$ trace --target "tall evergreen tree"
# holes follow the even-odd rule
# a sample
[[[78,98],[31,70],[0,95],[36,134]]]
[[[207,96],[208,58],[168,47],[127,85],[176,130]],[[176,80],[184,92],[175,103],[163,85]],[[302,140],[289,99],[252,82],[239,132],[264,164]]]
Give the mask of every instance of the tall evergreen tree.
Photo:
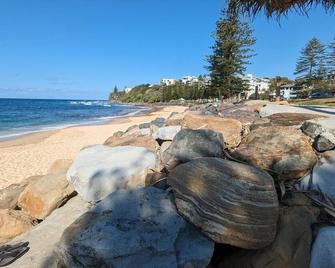
[[[299,80],[305,80],[309,86],[322,77],[326,69],[325,63],[326,61],[326,45],[322,44],[320,40],[316,38],[312,38],[307,44],[305,48],[301,51],[301,55],[298,59],[296,66],[295,74]]]
[[[115,94],[118,93],[118,89],[116,85],[113,90],[114,95]]]
[[[255,44],[256,40],[252,36],[253,31],[250,28],[248,23],[241,21],[237,11],[232,11],[228,12],[223,9],[221,17],[217,22],[216,27],[216,31],[214,35],[215,43],[212,48],[213,52],[208,58],[211,81],[210,95],[215,96],[220,96],[231,97],[244,90],[244,82],[240,77],[245,72],[246,66],[249,62],[248,59],[253,56],[251,46]]]
[[[335,72],[335,36],[333,40],[330,44],[329,47],[330,51],[328,59],[329,70],[333,75]]]

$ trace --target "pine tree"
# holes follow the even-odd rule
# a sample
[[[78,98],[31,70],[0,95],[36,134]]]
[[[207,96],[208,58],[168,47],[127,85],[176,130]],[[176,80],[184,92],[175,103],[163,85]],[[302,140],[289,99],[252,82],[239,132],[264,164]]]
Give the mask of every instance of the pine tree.
[[[322,44],[320,40],[316,38],[312,38],[307,44],[305,48],[301,51],[301,55],[297,61],[295,75],[299,75],[297,78],[300,80],[305,80],[308,85],[312,85],[316,80],[320,80],[320,75],[324,73],[326,67],[324,63],[326,62],[326,45]]]
[[[114,95],[115,94],[118,93],[118,89],[116,85],[113,90]]]
[[[328,64],[330,73],[333,74],[335,73],[335,36],[333,40],[330,44],[329,47],[330,51],[328,59]]]
[[[210,64],[209,68],[211,79],[211,86],[209,94],[213,96],[219,96],[231,97],[245,89],[244,81],[240,77],[245,72],[246,68],[245,66],[249,63],[248,59],[253,56],[251,46],[255,44],[256,40],[252,36],[253,31],[251,29],[248,23],[241,21],[239,16],[236,11],[227,12],[223,9],[221,18],[217,22],[216,27],[216,31],[214,35],[215,43],[211,50],[213,50],[212,55],[207,58]]]

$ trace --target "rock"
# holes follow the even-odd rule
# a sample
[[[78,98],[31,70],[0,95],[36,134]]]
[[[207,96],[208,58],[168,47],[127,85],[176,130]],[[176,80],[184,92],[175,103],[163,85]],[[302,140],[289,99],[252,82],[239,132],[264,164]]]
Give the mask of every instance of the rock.
[[[163,152],[162,157],[162,162],[167,170],[171,170],[177,166],[178,164],[187,162],[200,157],[223,157],[224,142],[221,134],[208,129],[201,129],[197,130],[187,129],[182,129],[176,136],[167,150]]]
[[[269,267],[302,268],[309,267],[310,257],[310,252],[312,240],[312,231],[311,226],[316,220],[319,210],[312,206],[297,206],[289,207],[283,206],[280,210],[280,215],[278,225],[278,231],[274,242],[270,245],[262,249],[254,250],[240,250],[228,257],[224,258],[218,267],[242,268],[247,267],[253,268],[260,267]]]
[[[48,169],[47,174],[53,174],[62,173],[66,173],[70,166],[72,165],[73,161],[72,159],[59,159],[55,161],[54,161],[50,168]]]
[[[21,211],[9,209],[0,209],[0,244],[4,243],[21,234],[25,232],[37,224],[37,221],[33,218]]]
[[[38,219],[43,219],[46,217],[54,210],[65,203],[68,199],[72,197],[74,193],[74,190],[71,185],[67,181],[65,173],[60,173],[58,174],[51,174],[43,176],[28,185],[20,195],[18,199],[18,206],[24,211],[28,214]]]
[[[124,146],[132,146],[143,147],[154,152],[156,150],[156,146],[158,146],[157,142],[151,136],[136,134],[132,134],[122,137],[109,137],[104,143],[104,145],[111,147]]]
[[[141,129],[145,129],[150,128],[150,125],[152,124],[148,123],[143,123],[139,125],[140,130]]]
[[[65,205],[54,211],[43,221],[32,229],[17,237],[9,243],[13,244],[19,242],[25,241],[29,242],[29,251],[18,259],[8,267],[13,268],[32,268],[53,267],[52,264],[53,251],[57,243],[59,242],[63,232],[66,228],[72,224],[75,220],[89,209],[88,203],[84,202],[78,195],[68,201]]]
[[[249,105],[241,104],[234,105],[232,104],[226,103],[221,106],[220,112],[220,116],[227,118],[235,119],[241,122],[241,123],[249,125],[256,120],[260,118],[259,114],[255,111],[255,107]]]
[[[75,159],[67,174],[67,178],[81,197],[86,201],[97,201],[101,200],[111,193],[119,189],[126,188],[144,187],[146,175],[158,166],[158,162],[155,154],[149,150],[141,147],[123,146],[113,148],[101,145],[97,145],[81,151]]]
[[[334,149],[335,147],[335,136],[328,132],[324,132],[315,138],[313,146],[317,151],[322,152]]]
[[[328,268],[335,267],[335,226],[330,226],[332,227],[325,227],[321,229],[320,230],[314,243],[312,249],[311,256],[311,260],[310,267],[313,268]]]
[[[152,187],[148,187],[131,191],[121,190],[114,192],[78,219],[63,233],[61,241],[55,250],[55,263],[62,267],[131,267],[135,266],[140,267],[207,267],[213,253],[214,243],[201,234],[198,230],[184,220],[177,213],[174,205],[166,192]]]
[[[123,136],[124,132],[122,131],[118,131],[114,133],[113,136],[114,137],[119,137]]]
[[[218,243],[222,243],[249,249],[257,249],[269,245],[275,238],[278,213],[278,203],[276,191],[272,177],[263,171],[247,165],[235,162],[217,158],[199,158],[177,167],[168,175],[168,182],[171,186],[175,195],[178,212],[190,222],[201,229],[206,235]]]
[[[228,148],[234,148],[238,146],[241,141],[242,123],[234,119],[218,117],[216,116],[204,116],[197,114],[189,113],[184,116],[184,126],[188,128],[194,129],[198,129],[207,128],[212,130],[218,132],[222,133],[224,141]]]
[[[155,140],[164,141],[172,141],[177,134],[181,129],[181,126],[165,126],[167,127],[162,127],[158,129],[154,134],[153,132],[153,137]]]
[[[183,113],[179,113],[173,112],[168,118],[166,122],[167,127],[168,126],[171,126],[182,125],[183,120],[184,116],[184,114]]]
[[[251,131],[241,144],[232,154],[233,157],[265,170],[269,171],[279,180],[287,180],[300,178],[313,168],[317,161],[317,158],[307,137],[297,130],[289,127],[272,126],[274,127],[261,128]]]
[[[321,134],[325,132],[329,132],[330,134],[335,135],[335,130],[333,126],[334,122],[331,121],[331,122],[327,119],[323,119],[325,120],[313,120],[305,121],[301,127],[302,132],[308,136],[314,139],[315,138]]]
[[[159,117],[155,119],[150,122],[150,125],[154,125],[160,128],[164,126],[165,126],[166,119],[162,117]]]
[[[140,132],[140,129],[138,125],[132,125],[134,126],[130,126],[123,134],[123,136],[125,136],[138,133]]]
[[[330,151],[327,157],[323,157],[313,169],[312,173],[307,176],[305,176],[297,186],[298,190],[306,191],[307,190],[315,190],[320,191],[329,198],[335,203],[335,167],[334,169],[335,163],[335,151]]]
[[[38,179],[42,176],[32,176],[22,181],[21,183],[17,184],[13,184],[5,188],[0,190],[0,209],[14,209],[16,208],[18,199],[20,195],[30,182],[32,182]]]

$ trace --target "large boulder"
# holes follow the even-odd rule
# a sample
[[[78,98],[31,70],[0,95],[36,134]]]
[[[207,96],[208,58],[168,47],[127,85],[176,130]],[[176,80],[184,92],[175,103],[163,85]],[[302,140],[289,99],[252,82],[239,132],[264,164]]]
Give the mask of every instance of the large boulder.
[[[241,136],[243,128],[241,122],[237,120],[229,118],[224,118],[216,116],[204,116],[197,114],[189,113],[184,116],[183,125],[188,128],[193,129],[198,129],[207,128],[217,132],[222,133],[224,141],[228,148],[235,148],[240,144],[241,140]]]
[[[49,168],[47,172],[47,174],[51,174],[66,173],[71,165],[72,165],[73,161],[72,159],[59,159],[55,161],[54,161],[50,167]]]
[[[267,128],[261,128],[251,131],[238,148],[232,153],[233,157],[265,170],[269,171],[279,180],[287,180],[300,178],[310,171],[317,162],[317,158],[309,142],[308,138],[299,131],[293,128],[289,127],[272,126]]]
[[[75,220],[89,209],[88,203],[84,202],[79,195],[78,195],[71,199],[63,206],[55,210],[44,220],[39,224],[30,230],[18,236],[9,243],[13,244],[24,241],[29,242],[29,251],[18,259],[8,267],[13,268],[32,268],[53,267],[53,251],[57,243],[60,241],[62,234],[66,228],[70,226]]]
[[[96,145],[81,151],[75,159],[67,174],[67,179],[82,198],[87,201],[97,201],[101,200],[111,193],[119,189],[126,188],[144,187],[147,174],[154,170],[158,164],[156,154],[149,150],[141,147],[126,146],[112,147],[100,145]]]
[[[301,127],[301,129],[304,133],[305,134],[314,139],[314,148],[320,152],[325,152],[323,151],[331,150],[335,148],[335,122],[333,118],[329,118],[331,119],[326,119],[312,120],[306,121]]]
[[[74,189],[67,181],[65,173],[60,173],[58,174],[52,174],[43,176],[29,184],[20,195],[18,199],[18,206],[24,211],[28,214],[38,219],[43,219],[49,215],[52,211],[60,206],[65,203],[68,199],[72,197],[74,193]]]
[[[223,157],[223,153],[224,145],[223,141],[222,134],[213,131],[208,129],[193,130],[191,129],[182,129],[176,136],[168,148],[162,154],[162,160],[163,164],[167,170],[171,170],[179,164],[187,162],[200,157]]]
[[[181,129],[181,126],[165,126],[167,127],[162,127],[158,129],[153,134],[154,139],[160,141],[172,141],[177,134]]]
[[[4,243],[21,234],[32,228],[33,226],[37,224],[37,221],[32,217],[28,215],[21,211],[9,209],[0,209],[0,244]]]
[[[158,146],[157,142],[151,136],[138,134],[130,134],[132,135],[128,135],[121,137],[116,137],[112,136],[107,139],[104,143],[104,145],[111,147],[124,146],[132,146],[143,147],[149,150],[154,151],[156,150],[156,146]]]
[[[61,241],[55,251],[55,263],[62,267],[153,267],[206,267],[211,259],[214,247],[214,243],[204,236],[194,227],[177,214],[175,206],[166,192],[152,187],[129,191],[121,190],[113,193],[75,221],[63,234]]]
[[[13,184],[5,188],[0,190],[0,209],[14,209],[16,208],[18,199],[20,195],[28,185],[30,183],[40,178],[42,176],[33,176],[28,178],[17,184]]]
[[[317,221],[318,209],[308,204],[309,200],[300,200],[303,198],[297,197],[300,199],[299,204],[294,204],[294,201],[290,201],[290,206],[283,205],[280,209],[280,215],[278,225],[278,229],[276,237],[273,243],[265,248],[256,250],[238,250],[230,256],[223,258],[219,267],[242,268],[274,267],[297,268],[304,268],[309,267],[310,259],[310,252],[312,241],[312,230],[311,225]]]
[[[167,126],[171,126],[182,125],[183,120],[184,116],[184,113],[180,113],[175,112],[171,113],[171,115],[167,118],[166,123]]]
[[[311,254],[311,260],[310,267],[313,268],[328,268],[335,267],[335,226],[330,226],[332,227],[325,227],[319,230],[317,237],[313,245],[312,251]]]
[[[171,186],[175,195],[178,212],[189,221],[199,228],[209,237],[218,243],[222,243],[249,249],[258,249],[270,244],[274,240],[278,215],[278,201],[273,179],[270,175],[263,171],[248,165],[217,158],[199,158],[177,167],[168,175],[168,182]]]
[[[320,191],[329,198],[335,203],[335,151],[330,151],[324,158],[323,156],[318,163],[313,169],[312,173],[302,179],[296,187],[300,190],[305,191],[315,190]]]

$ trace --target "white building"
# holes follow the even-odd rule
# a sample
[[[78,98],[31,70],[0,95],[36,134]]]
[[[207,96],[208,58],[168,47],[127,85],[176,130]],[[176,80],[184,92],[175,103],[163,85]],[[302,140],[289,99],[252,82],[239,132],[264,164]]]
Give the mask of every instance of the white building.
[[[253,94],[255,94],[256,90],[257,87],[258,89],[258,93],[260,94],[265,92],[268,91],[271,83],[270,79],[266,78],[262,78],[256,77],[255,76],[251,74],[248,74],[242,77],[242,78],[244,81],[248,86],[249,89],[246,93],[245,91],[246,98],[248,98]]]
[[[160,84],[166,86],[174,85],[178,82],[177,81],[176,79],[169,79],[163,78],[165,79],[161,79]]]
[[[280,87],[280,91],[281,97],[285,99],[285,100],[289,100],[292,99],[297,98],[297,91],[294,84],[285,84],[281,86]]]
[[[192,76],[185,76],[180,80],[182,84],[187,85],[192,85],[199,82],[199,81],[198,77]]]
[[[132,89],[133,88],[127,87],[124,89],[125,93],[129,93]]]

